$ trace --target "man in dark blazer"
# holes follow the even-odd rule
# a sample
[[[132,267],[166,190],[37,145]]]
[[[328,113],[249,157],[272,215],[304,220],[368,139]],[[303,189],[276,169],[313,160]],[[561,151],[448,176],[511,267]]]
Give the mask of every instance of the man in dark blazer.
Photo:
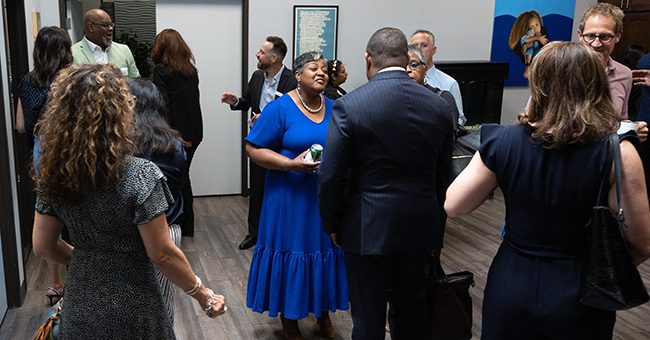
[[[352,339],[383,339],[387,301],[391,308],[391,339],[430,339],[430,319],[425,297],[425,264],[430,250],[441,248],[446,216],[443,209],[445,191],[450,181],[453,129],[452,119],[448,112],[448,104],[440,97],[409,78],[405,70],[408,61],[406,37],[398,28],[383,28],[374,33],[368,42],[365,55],[368,83],[340,98],[335,102],[319,174],[319,205],[324,227],[334,241],[344,249],[353,323]]]
[[[257,65],[258,69],[253,73],[246,89],[241,97],[228,92],[222,94],[221,101],[230,105],[231,110],[247,111],[252,108],[250,121],[251,127],[255,122],[266,105],[278,97],[296,88],[297,83],[291,69],[287,68],[282,64],[287,51],[286,45],[280,37],[268,36],[256,54],[258,61]],[[238,247],[242,250],[247,249],[256,244],[258,227],[264,192],[264,183],[267,170],[250,161],[250,190],[248,220],[248,233]]]

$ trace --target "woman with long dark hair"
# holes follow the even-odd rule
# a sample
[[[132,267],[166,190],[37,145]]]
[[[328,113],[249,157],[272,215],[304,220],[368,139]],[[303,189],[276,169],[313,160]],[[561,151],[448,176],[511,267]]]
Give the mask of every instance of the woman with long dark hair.
[[[175,339],[169,315],[165,309],[161,289],[155,274],[154,265],[171,281],[195,299],[210,318],[221,315],[226,311],[224,296],[213,294],[195,274],[183,252],[172,241],[164,214],[173,201],[165,177],[156,165],[150,161],[132,156],[134,145],[131,135],[134,99],[120,70],[112,65],[88,64],[66,69],[52,86],[51,99],[46,111],[37,126],[44,146],[36,177],[37,197],[33,237],[34,253],[51,261],[69,265],[65,303],[62,313],[61,336],[67,339]],[[69,228],[74,247],[57,238],[64,223]]]
[[[16,130],[21,133],[27,133],[30,149],[34,162],[35,169],[40,153],[40,147],[37,134],[35,130],[35,126],[41,116],[53,81],[61,70],[71,65],[73,58],[71,50],[71,41],[66,30],[59,27],[52,26],[42,28],[39,32],[34,43],[33,58],[34,67],[22,80],[19,85],[19,96],[16,117]],[[48,274],[50,282],[46,295],[51,306],[63,297],[64,289],[64,283],[60,271],[60,266],[48,261]],[[64,236],[68,235],[64,228]]]
[[[154,66],[153,82],[157,85],[164,99],[169,116],[168,120],[171,127],[179,132],[184,141],[187,158],[188,169],[190,168],[193,157],[203,137],[203,126],[199,95],[199,80],[194,58],[191,50],[178,31],[171,29],[164,29],[156,37],[152,51],[152,59]],[[183,236],[194,236],[193,197],[189,174],[182,188],[184,201],[184,215],[181,227]]]
[[[187,178],[188,170],[186,156],[179,133],[171,128],[166,121],[163,115],[166,109],[163,99],[157,87],[149,80],[137,78],[128,80],[128,85],[135,99],[134,124],[132,131],[132,137],[134,141],[134,152],[135,156],[149,160],[156,164],[165,176],[174,201],[169,207],[166,213],[170,234],[176,246],[180,248],[181,238],[181,229],[179,223],[183,217],[183,198],[181,189]],[[160,271],[156,271],[163,294],[166,309],[173,322],[174,288],[171,283]]]

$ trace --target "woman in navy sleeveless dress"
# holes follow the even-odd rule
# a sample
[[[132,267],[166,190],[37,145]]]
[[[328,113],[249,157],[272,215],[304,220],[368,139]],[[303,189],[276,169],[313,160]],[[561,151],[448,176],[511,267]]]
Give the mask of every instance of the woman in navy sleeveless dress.
[[[616,131],[618,116],[612,105],[607,80],[599,57],[587,47],[577,43],[553,42],[541,51],[532,64],[530,79],[532,93],[530,109],[520,115],[518,125],[484,129],[482,145],[468,166],[449,187],[445,207],[450,217],[470,212],[481,204],[491,190],[498,184],[503,192],[506,208],[505,236],[490,268],[483,302],[482,339],[611,339],[615,320],[615,312],[595,309],[579,303],[582,266],[581,256],[587,244],[585,228],[597,199],[599,185],[604,175],[613,176],[604,173],[608,135]],[[650,245],[650,214],[643,181],[633,174],[642,170],[638,155],[630,141],[623,141],[620,146],[623,157],[622,208],[626,211],[627,237],[639,263],[647,259]]]
[[[254,161],[270,169],[266,177],[265,190],[258,237],[251,264],[248,283],[247,306],[257,312],[269,311],[269,316],[276,317],[280,312],[286,337],[299,336],[296,320],[306,318],[310,312],[319,319],[322,335],[334,336],[327,312],[348,308],[347,285],[344,262],[343,251],[334,245],[329,235],[324,232],[320,218],[318,203],[317,165],[300,160],[312,144],[320,144],[327,148],[325,141],[332,110],[333,101],[320,94],[327,81],[324,59],[315,54],[297,59],[294,69],[299,79],[299,88],[268,104],[247,137],[247,150]],[[309,107],[308,100],[311,92],[318,108],[305,113],[298,105]],[[304,101],[305,105],[295,103]]]

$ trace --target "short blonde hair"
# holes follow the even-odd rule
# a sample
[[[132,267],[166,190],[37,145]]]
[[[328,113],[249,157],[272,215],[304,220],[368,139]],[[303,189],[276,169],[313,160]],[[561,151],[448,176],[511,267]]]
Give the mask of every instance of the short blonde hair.
[[[601,2],[596,4],[592,6],[584,13],[582,17],[579,25],[579,29],[581,32],[584,31],[586,20],[592,16],[597,15],[601,15],[611,17],[615,23],[614,32],[618,34],[622,33],[623,27],[623,21],[625,14],[620,8],[615,6],[608,3]]]
[[[541,138],[543,147],[555,149],[571,144],[589,144],[615,131],[620,119],[612,104],[608,81],[599,54],[584,44],[573,42],[556,42],[548,43],[533,60],[530,70],[531,103],[528,110],[519,115],[519,122],[533,129],[532,137],[536,139]]]

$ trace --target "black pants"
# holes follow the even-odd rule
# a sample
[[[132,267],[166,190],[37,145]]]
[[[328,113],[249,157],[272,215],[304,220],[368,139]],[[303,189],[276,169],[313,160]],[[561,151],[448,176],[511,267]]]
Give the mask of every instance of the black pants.
[[[530,256],[519,253],[504,242],[500,247],[491,265],[488,273],[482,309],[482,340],[555,339],[582,339],[607,340],[611,339],[616,318],[615,312],[595,309],[579,303],[582,266],[580,259],[558,259]]]
[[[423,251],[415,253],[405,253],[386,255],[361,255],[356,253],[346,252],[345,257],[349,294],[353,324],[352,338],[356,340],[367,340],[384,339],[387,302],[390,301],[391,311],[391,339],[395,340],[410,339],[408,340],[430,339],[430,315],[426,300],[425,280],[427,253]]]
[[[181,230],[183,236],[194,236],[194,223],[193,200],[193,194],[190,180],[189,175],[189,171],[193,157],[197,149],[199,144],[193,144],[192,146],[184,148],[187,156],[188,171],[187,176],[185,183],[182,187],[181,190],[183,198],[183,220],[181,224]]]
[[[260,217],[264,193],[265,177],[268,170],[250,161],[250,195],[249,200],[248,223],[248,233],[253,236],[257,236]]]

